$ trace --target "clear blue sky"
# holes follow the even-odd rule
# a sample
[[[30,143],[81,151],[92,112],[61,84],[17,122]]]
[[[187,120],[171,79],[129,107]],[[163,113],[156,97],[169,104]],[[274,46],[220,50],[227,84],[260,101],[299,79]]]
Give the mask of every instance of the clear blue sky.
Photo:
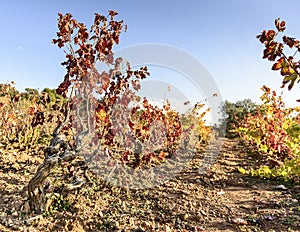
[[[281,81],[280,74],[270,70],[272,63],[261,59],[263,47],[255,37],[264,29],[274,28],[274,19],[280,17],[287,22],[287,34],[300,38],[299,24],[300,20],[300,1],[296,0],[278,1],[244,0],[188,0],[184,1],[156,0],[148,1],[84,0],[47,0],[11,0],[2,2],[0,10],[0,23],[1,27],[0,46],[0,82],[5,83],[13,80],[17,82],[17,88],[22,90],[26,87],[42,89],[48,87],[55,88],[61,81],[66,71],[60,64],[64,59],[64,53],[50,42],[56,36],[57,26],[57,13],[72,13],[75,18],[89,25],[91,24],[95,12],[106,14],[108,10],[116,9],[119,13],[118,19],[124,19],[128,26],[128,31],[122,35],[120,44],[116,49],[136,44],[151,43],[168,44],[187,51],[203,63],[214,78],[221,92],[223,98],[232,101],[250,98],[258,102],[261,94],[259,89],[264,83],[275,89],[279,89]],[[293,100],[300,97],[298,84],[292,92],[284,95],[289,103],[295,104]]]

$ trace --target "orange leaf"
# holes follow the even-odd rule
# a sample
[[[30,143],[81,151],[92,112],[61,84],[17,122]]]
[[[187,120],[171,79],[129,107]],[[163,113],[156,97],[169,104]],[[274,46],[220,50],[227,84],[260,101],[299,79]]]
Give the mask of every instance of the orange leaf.
[[[280,63],[276,63],[272,66],[272,70],[279,70],[281,68],[281,64]]]

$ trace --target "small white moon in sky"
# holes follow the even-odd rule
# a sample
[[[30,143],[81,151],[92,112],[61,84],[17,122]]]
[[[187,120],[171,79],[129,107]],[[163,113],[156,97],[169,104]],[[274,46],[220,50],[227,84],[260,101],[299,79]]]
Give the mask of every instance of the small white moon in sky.
[[[22,50],[24,48],[21,46],[19,46],[19,50]]]

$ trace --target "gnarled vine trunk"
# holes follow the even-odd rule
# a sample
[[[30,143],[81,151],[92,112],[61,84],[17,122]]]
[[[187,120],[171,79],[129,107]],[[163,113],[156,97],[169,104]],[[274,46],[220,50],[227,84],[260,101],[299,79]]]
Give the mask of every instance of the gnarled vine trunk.
[[[66,124],[67,119],[66,121],[58,126],[53,134],[53,138],[49,146],[45,150],[45,158],[42,164],[40,165],[32,179],[30,181],[27,187],[29,200],[30,209],[37,212],[45,211],[46,199],[44,185],[46,178],[50,175],[53,168],[58,162],[63,161],[69,161],[73,160],[76,156],[76,152],[71,150],[68,144],[66,136],[59,134],[61,128]]]
[[[46,201],[44,188],[44,184],[45,180],[49,175],[51,172],[52,167],[57,163],[52,161],[52,160],[45,158],[44,161],[39,167],[34,176],[30,181],[28,185],[28,189],[29,203],[31,210],[38,212],[43,211],[45,211],[45,205]]]

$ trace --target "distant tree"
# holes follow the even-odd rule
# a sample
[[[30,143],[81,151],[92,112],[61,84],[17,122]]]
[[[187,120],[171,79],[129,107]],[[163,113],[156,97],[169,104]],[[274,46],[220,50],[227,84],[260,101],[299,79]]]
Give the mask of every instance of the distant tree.
[[[66,98],[56,93],[56,89],[44,88],[40,95],[41,100],[45,102],[46,101],[48,105],[52,106],[57,105],[61,106],[63,102],[66,101]]]
[[[39,91],[37,89],[29,88],[25,88],[25,92],[29,94],[38,95],[39,95]]]
[[[26,99],[32,101],[35,99],[37,99],[39,95],[39,91],[37,89],[29,88],[25,88],[25,91],[20,93],[20,95],[22,99]]]
[[[239,135],[235,132],[230,131],[235,128],[238,124],[239,121],[243,119],[250,113],[250,114],[254,114],[258,109],[258,105],[255,103],[250,100],[252,99],[244,99],[246,100],[239,101],[232,103],[226,100],[222,105],[221,108],[221,114],[222,114],[219,127],[224,134],[220,135],[229,138],[233,138],[238,136]]]

